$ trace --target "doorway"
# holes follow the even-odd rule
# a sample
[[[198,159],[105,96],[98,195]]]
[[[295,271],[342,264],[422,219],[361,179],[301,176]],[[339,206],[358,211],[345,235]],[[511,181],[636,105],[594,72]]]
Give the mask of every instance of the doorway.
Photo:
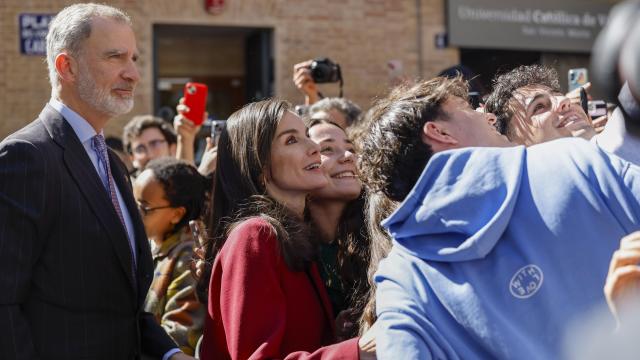
[[[198,82],[206,84],[209,88],[206,108],[212,120],[223,120],[249,102],[263,99],[273,95],[273,53],[272,38],[273,30],[268,28],[258,28],[176,25],[153,25],[154,113],[170,122],[175,115],[175,109],[182,94],[185,82]]]
[[[509,71],[521,65],[540,64],[542,53],[533,51],[498,50],[494,49],[478,49],[460,48],[460,59],[461,63],[472,70],[478,78],[483,86],[485,91],[489,92],[492,88],[492,81],[496,74],[501,74]]]

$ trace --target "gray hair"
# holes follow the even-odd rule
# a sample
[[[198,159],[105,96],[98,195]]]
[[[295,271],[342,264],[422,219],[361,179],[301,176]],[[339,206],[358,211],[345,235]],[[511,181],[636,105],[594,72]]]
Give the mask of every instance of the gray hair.
[[[57,95],[58,89],[59,81],[55,66],[55,58],[62,52],[67,51],[72,55],[80,55],[82,42],[90,36],[92,28],[92,20],[95,18],[108,18],[131,26],[131,20],[127,14],[116,8],[106,5],[91,3],[85,3],[83,4],[75,4],[65,8],[57,14],[50,24],[48,33],[46,38],[47,52],[47,64],[49,73],[49,77],[52,88],[52,93]]]
[[[309,109],[309,116],[311,116],[315,113],[322,111],[327,112],[333,109],[340,111],[345,117],[347,121],[347,126],[351,126],[358,122],[362,111],[358,105],[351,101],[347,99],[334,97],[335,98],[325,98],[313,104]]]

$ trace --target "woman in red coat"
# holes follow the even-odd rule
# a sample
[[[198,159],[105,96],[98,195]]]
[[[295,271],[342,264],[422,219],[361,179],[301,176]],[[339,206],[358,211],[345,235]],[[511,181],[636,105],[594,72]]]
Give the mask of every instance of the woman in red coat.
[[[208,314],[205,324],[201,353],[201,359],[355,359],[374,356],[359,349],[357,338],[335,344],[333,311],[315,262],[318,247],[304,221],[307,194],[326,185],[328,181],[320,168],[319,146],[309,139],[305,125],[299,117],[290,111],[287,102],[268,100],[247,105],[230,117],[219,141],[216,177],[213,192],[213,207],[210,213],[209,228],[212,232],[211,240],[205,247],[207,260],[214,260],[212,268],[205,272],[201,280],[210,278],[208,296]]]

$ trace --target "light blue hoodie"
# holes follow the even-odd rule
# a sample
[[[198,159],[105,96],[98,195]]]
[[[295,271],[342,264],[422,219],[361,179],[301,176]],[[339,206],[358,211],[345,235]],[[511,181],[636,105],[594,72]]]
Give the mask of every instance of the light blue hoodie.
[[[580,139],[562,139],[527,148],[468,148],[436,154],[429,162],[412,191],[398,208],[383,224],[393,236],[393,249],[376,272],[378,321],[377,354],[380,359],[556,359],[561,356],[563,334],[569,323],[595,307],[606,304],[603,289],[610,259],[623,236],[640,228],[640,169]]]

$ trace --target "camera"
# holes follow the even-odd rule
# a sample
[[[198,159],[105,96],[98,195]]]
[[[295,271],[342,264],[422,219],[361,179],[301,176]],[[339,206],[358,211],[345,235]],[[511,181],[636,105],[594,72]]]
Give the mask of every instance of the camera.
[[[331,83],[341,81],[341,73],[340,66],[336,63],[332,61],[328,58],[318,58],[313,60],[310,67],[311,75],[315,83]]]

